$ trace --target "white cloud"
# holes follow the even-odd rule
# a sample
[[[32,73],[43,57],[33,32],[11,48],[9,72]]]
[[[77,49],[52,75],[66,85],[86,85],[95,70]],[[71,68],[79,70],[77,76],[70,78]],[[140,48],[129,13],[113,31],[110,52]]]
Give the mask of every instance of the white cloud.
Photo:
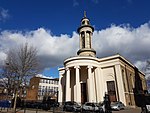
[[[0,21],[4,21],[9,18],[9,15],[8,10],[1,8],[0,9]]]
[[[28,42],[37,48],[39,52],[38,55],[40,58],[41,64],[43,68],[45,68],[63,65],[63,60],[71,56],[75,56],[79,48],[79,38],[77,33],[73,32],[72,36],[70,36],[66,34],[62,34],[59,36],[52,35],[50,31],[43,28],[39,28],[39,29],[31,31],[26,32],[16,31],[7,31],[5,30],[0,32],[0,61],[3,61],[6,57],[6,53],[10,47],[11,48],[12,48],[17,45],[23,44],[24,42]],[[145,61],[150,58],[150,54],[149,50],[150,46],[150,23],[145,23],[137,28],[133,28],[129,26],[119,26],[113,25],[108,28],[100,30],[101,31],[95,31],[93,35],[93,43],[92,45],[94,49],[95,49],[97,53],[97,57],[101,57],[108,56],[114,54],[119,53],[127,59],[133,63],[141,69],[144,64]]]
[[[37,48],[38,52],[38,55],[40,58],[41,63],[42,67],[46,68],[52,66],[62,65],[63,64],[63,60],[68,57],[76,55],[76,53],[78,46],[78,36],[74,31],[72,37],[67,36],[69,35],[65,35],[61,34],[60,36],[52,36],[49,31],[42,28],[40,28],[34,31],[30,31],[25,33],[23,33],[19,31],[11,32],[13,31],[2,31],[0,37],[0,53],[2,54],[6,54],[8,50],[12,48],[22,44],[26,42],[30,43],[32,45]],[[0,59],[5,59],[4,57],[0,56]]]
[[[34,76],[38,77],[43,78],[53,79],[53,77],[48,77],[41,74],[38,74]]]
[[[143,66],[146,66],[147,62],[145,61],[136,61],[134,65],[140,69],[144,71],[145,67]]]
[[[133,63],[136,63],[136,61],[144,61],[147,59],[149,59],[150,55],[149,49],[150,47],[150,23],[147,23],[137,28],[132,28],[128,26],[118,26],[112,25],[110,28],[104,29],[100,31],[96,31],[94,32],[93,41],[93,48],[95,48],[97,52],[97,56],[101,57],[106,56],[113,54],[119,53],[125,57]]]
[[[0,52],[0,65],[1,63],[3,66],[4,63],[5,58],[6,60],[7,54],[1,51]]]

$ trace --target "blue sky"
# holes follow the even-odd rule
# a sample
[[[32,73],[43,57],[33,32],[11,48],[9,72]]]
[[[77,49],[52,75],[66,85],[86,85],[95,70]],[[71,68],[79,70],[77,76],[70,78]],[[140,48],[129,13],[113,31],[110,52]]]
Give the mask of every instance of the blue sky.
[[[0,23],[1,27],[1,29],[22,30],[34,30],[40,27],[43,27],[47,29],[50,29],[52,33],[57,35],[64,34],[70,34],[79,26],[79,22],[83,15],[84,10],[88,11],[87,12],[87,16],[92,20],[92,24],[95,25],[96,29],[98,29],[105,28],[109,26],[113,23],[118,25],[120,24],[129,23],[132,27],[137,27],[142,24],[149,21],[150,17],[149,13],[150,9],[149,4],[150,6],[150,1],[148,0],[0,0],[0,7],[8,11],[9,17],[6,21],[2,23],[3,22]]]
[[[102,57],[111,55],[116,53],[120,53],[122,55],[134,64],[141,68],[145,65],[145,61],[149,59],[150,55],[148,48],[150,47],[150,33],[149,35],[150,27],[150,13],[149,15],[150,7],[150,0],[0,0],[0,57],[1,62],[7,57],[6,51],[13,46],[17,44],[21,44],[25,41],[29,41],[33,45],[39,49],[39,54],[44,71],[43,74],[49,76],[58,77],[58,73],[57,69],[63,65],[63,60],[70,56],[74,56],[79,48],[78,34],[76,33],[76,29],[79,27],[81,18],[83,17],[83,12],[86,11],[87,15],[95,29],[93,37],[93,45],[97,52],[97,57]],[[138,48],[136,44],[141,42],[138,46]]]

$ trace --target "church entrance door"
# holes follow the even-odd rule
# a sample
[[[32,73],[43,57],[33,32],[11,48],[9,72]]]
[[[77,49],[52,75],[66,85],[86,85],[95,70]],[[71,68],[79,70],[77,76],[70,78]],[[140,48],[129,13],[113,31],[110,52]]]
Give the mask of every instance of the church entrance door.
[[[86,101],[87,103],[87,93],[86,88],[87,90],[86,83],[81,83],[81,102],[83,105]]]
[[[114,81],[107,81],[107,89],[110,99],[111,102],[113,102],[117,101],[116,96],[115,83]]]

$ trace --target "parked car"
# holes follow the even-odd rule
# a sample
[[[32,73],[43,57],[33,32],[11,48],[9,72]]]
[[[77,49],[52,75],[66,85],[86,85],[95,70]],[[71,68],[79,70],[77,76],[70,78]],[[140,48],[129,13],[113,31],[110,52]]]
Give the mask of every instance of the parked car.
[[[111,103],[111,109],[114,110],[120,110],[125,108],[125,106],[122,102],[118,101],[119,102],[115,102]]]
[[[144,101],[142,102],[144,102],[142,106],[141,105],[142,112],[140,113],[150,113],[150,95],[148,94],[144,96]]]
[[[73,101],[67,101],[64,103],[63,110],[64,111],[76,111],[74,112],[78,111],[81,111],[81,106],[77,103]]]
[[[3,108],[10,108],[11,106],[11,101],[7,100],[0,100],[0,107]]]
[[[59,105],[59,102],[54,102],[54,104],[53,102],[51,106],[54,107],[59,107],[60,103]]]
[[[59,102],[55,101],[57,100],[51,99],[49,103],[51,107],[59,107],[60,103],[59,105]]]
[[[99,113],[104,113],[105,110],[104,105],[103,103],[98,103],[97,105],[99,108]]]
[[[82,111],[89,111],[96,112],[100,112],[100,109],[98,105],[94,103],[89,102],[85,102],[87,103],[83,104],[82,109]]]

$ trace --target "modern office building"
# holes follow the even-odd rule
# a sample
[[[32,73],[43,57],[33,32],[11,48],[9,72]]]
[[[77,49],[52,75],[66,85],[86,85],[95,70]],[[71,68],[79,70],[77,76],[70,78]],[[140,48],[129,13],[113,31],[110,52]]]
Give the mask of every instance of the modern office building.
[[[58,78],[52,79],[48,78],[44,78],[40,76],[33,76],[35,77],[31,78],[29,87],[27,91],[27,95],[26,100],[32,100],[36,101],[39,100],[37,101],[43,100],[44,95],[45,96],[49,96],[53,99],[56,99],[57,101],[58,89]]]
[[[144,90],[147,90],[146,83],[145,74],[140,71],[130,62],[122,56],[118,54],[110,56],[103,58],[97,58],[96,56],[96,52],[92,47],[92,35],[94,31],[94,29],[90,24],[90,22],[88,18],[87,18],[85,14],[81,21],[81,24],[78,29],[79,37],[80,48],[76,56],[69,58],[67,58],[64,62],[64,66],[63,68],[59,68],[59,96],[58,100],[60,103],[66,101],[75,101],[82,104],[86,102],[102,102],[104,98],[105,93],[108,93],[111,101],[120,101],[124,103],[125,105],[134,106],[136,105],[135,99],[135,95],[142,94],[144,93]]]

